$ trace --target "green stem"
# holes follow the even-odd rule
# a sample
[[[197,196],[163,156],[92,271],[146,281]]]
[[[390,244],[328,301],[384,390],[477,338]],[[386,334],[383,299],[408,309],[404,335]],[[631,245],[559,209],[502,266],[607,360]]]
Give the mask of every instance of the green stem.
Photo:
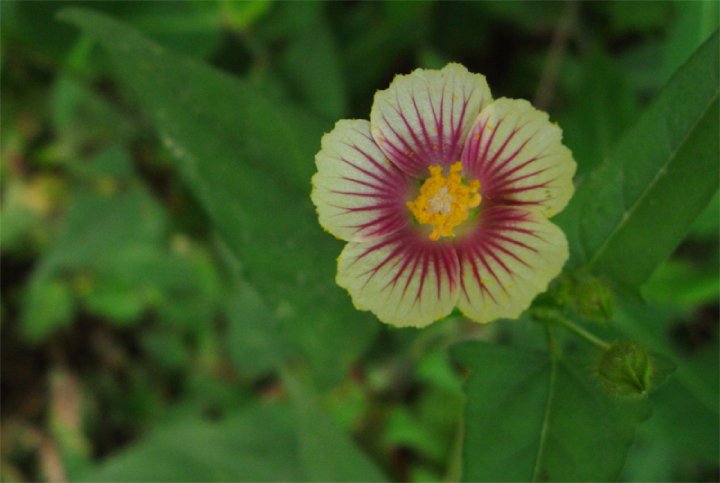
[[[599,348],[599,349],[604,350],[608,350],[611,345],[567,319],[561,316],[558,320],[563,326],[583,339]]]
[[[540,439],[532,473],[532,482],[545,480],[542,469],[544,464],[545,448],[550,428],[551,415],[552,415],[557,374],[560,355],[560,348],[555,337],[553,325],[547,324],[545,326],[549,350],[551,358],[550,374],[548,392],[540,435]]]
[[[557,342],[554,332],[554,328],[550,325],[546,324],[545,329],[546,327],[546,333],[549,351],[552,358],[554,361],[560,357],[560,348]]]

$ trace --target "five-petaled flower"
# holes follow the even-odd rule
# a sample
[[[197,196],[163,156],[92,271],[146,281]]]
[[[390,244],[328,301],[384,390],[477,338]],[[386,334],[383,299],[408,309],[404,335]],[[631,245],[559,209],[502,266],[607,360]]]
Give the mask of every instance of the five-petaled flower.
[[[569,254],[563,231],[547,220],[565,207],[573,192],[572,179],[576,166],[570,150],[563,146],[561,129],[525,100],[501,98],[493,101],[484,76],[470,73],[460,64],[450,64],[441,70],[419,70],[395,78],[388,89],[376,93],[369,120],[341,120],[322,140],[321,151],[317,154],[312,196],[322,226],[337,237],[348,242],[338,259],[337,283],[348,290],[357,309],[373,311],[381,321],[397,326],[424,326],[449,314],[456,305],[468,318],[479,322],[518,317],[559,273]]]

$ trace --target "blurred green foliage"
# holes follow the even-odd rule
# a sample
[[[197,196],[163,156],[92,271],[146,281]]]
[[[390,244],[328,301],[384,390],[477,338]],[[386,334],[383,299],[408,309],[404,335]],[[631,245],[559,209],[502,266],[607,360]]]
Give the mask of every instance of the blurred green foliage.
[[[717,196],[718,2],[172,2],[6,2],[2,3],[1,221],[2,289],[2,480],[162,481],[540,480],[714,481],[718,480],[718,263],[719,202]],[[370,314],[357,312],[333,281],[339,245],[319,228],[308,195],[321,135],[339,118],[367,118],[375,91],[415,67],[437,68],[453,60],[487,76],[494,95],[534,99],[561,127],[578,163],[578,196],[559,219],[574,246],[572,267],[592,268],[599,277],[586,300],[603,300],[603,316],[589,316],[568,303],[563,314],[552,304],[563,298],[562,281],[536,303],[535,312],[574,318],[606,340],[631,338],[678,370],[645,399],[610,398],[597,379],[598,351],[559,331],[548,353],[542,325],[529,317],[479,327],[455,315],[422,331],[381,327]],[[584,280],[582,271],[562,280]]]

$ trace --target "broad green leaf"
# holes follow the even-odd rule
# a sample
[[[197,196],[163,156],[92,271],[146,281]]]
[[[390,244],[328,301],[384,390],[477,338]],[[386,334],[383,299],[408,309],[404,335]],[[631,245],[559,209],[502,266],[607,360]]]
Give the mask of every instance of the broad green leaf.
[[[75,190],[62,227],[46,254],[43,263],[47,270],[72,269],[101,265],[109,261],[118,263],[118,253],[128,249],[127,245],[158,244],[167,228],[167,219],[162,209],[146,189],[132,178],[132,166],[127,152],[119,148],[109,148],[77,168],[78,174],[82,176],[84,182]]]
[[[661,307],[671,307],[690,311],[699,306],[712,304],[720,298],[720,280],[717,263],[713,263],[711,266],[697,267],[690,263],[671,259],[662,265],[658,269],[643,287],[643,293],[649,302]]]
[[[718,376],[719,366],[717,334],[695,339],[693,351],[680,350],[677,329],[683,326],[682,314],[673,308],[674,302],[670,299],[667,304],[660,306],[643,304],[633,301],[623,301],[617,314],[616,323],[628,336],[663,354],[667,354],[677,364],[677,370],[670,379],[653,394],[653,417],[648,421],[649,427],[643,429],[633,457],[637,465],[640,457],[650,464],[658,457],[656,453],[645,454],[637,449],[648,448],[660,451],[665,447],[671,477],[653,478],[646,473],[639,473],[637,477],[645,480],[694,479],[679,469],[695,464],[702,463],[717,466],[720,442],[717,432],[720,422]],[[694,324],[703,323],[696,320],[685,322]],[[627,473],[632,476],[632,466]]]
[[[278,322],[276,317],[264,302],[258,291],[242,280],[236,280],[229,292],[225,310],[227,321],[227,332],[224,340],[230,359],[239,372],[256,376],[269,372],[276,367],[282,356],[282,348],[277,342],[280,336],[278,329]]]
[[[634,300],[621,298],[615,319],[615,323],[627,337],[642,342],[651,349],[658,353],[669,356],[678,368],[672,379],[678,380],[693,397],[718,416],[718,406],[720,397],[716,372],[708,371],[706,367],[691,364],[692,359],[679,349],[677,341],[672,338],[673,326],[681,314],[672,310],[672,303],[664,306],[648,305]],[[717,351],[717,345],[710,336],[706,341],[706,345],[713,346]],[[715,358],[716,366],[719,361]]]
[[[428,2],[367,2],[358,5],[351,11],[344,11],[336,16],[336,22],[346,34],[347,39],[341,51],[341,58],[344,73],[351,99],[371,100],[374,93],[378,88],[385,88],[391,79],[387,74],[404,54],[409,55],[415,45],[420,43],[429,29],[429,18],[432,5]],[[363,115],[369,113],[369,106],[352,106]],[[369,20],[373,27],[368,29]]]
[[[577,177],[582,177],[601,162],[623,131],[636,120],[639,111],[638,102],[626,79],[626,73],[601,47],[596,46],[583,58],[579,68],[579,80],[569,88],[568,99],[569,109],[559,114],[558,121],[563,130],[563,140],[572,150],[578,165]]]
[[[708,240],[717,240],[720,235],[720,193],[718,193],[694,222],[690,232],[690,237],[697,239]]]
[[[287,407],[278,405],[251,407],[235,417],[216,423],[197,421],[180,421],[157,430],[139,443],[115,456],[110,457],[95,469],[79,476],[76,481],[296,481],[303,480],[297,456],[292,420]]]
[[[669,256],[687,232],[690,226],[718,189],[719,172],[717,135],[718,131],[718,37],[717,32],[681,67],[634,127],[625,134],[606,160],[589,174],[579,188],[567,210],[556,219],[569,237],[572,249],[571,266],[585,265],[625,287],[632,288],[644,282],[661,262]]]
[[[346,115],[347,107],[344,82],[340,68],[340,58],[335,39],[326,18],[325,12],[327,5],[321,2],[280,2],[275,4],[264,22],[259,22],[254,32],[268,45],[284,45],[275,67],[270,66],[271,73],[284,81],[290,95],[298,99],[312,111],[330,119],[337,119]]]
[[[243,31],[256,22],[260,18],[267,13],[273,3],[268,0],[248,0],[241,2],[230,0],[221,0],[219,7],[224,21],[233,27],[236,31]]]
[[[166,370],[181,371],[186,370],[187,365],[192,363],[190,359],[191,355],[188,345],[184,339],[184,334],[176,330],[172,327],[150,327],[144,329],[140,335],[140,342],[144,353],[147,354],[150,364],[162,370]]]
[[[465,436],[463,455],[463,480],[469,481],[609,481],[617,478],[633,440],[635,424],[646,415],[646,400],[624,401],[610,397],[602,391],[590,371],[588,359],[565,358],[553,359],[547,353],[519,347],[506,347],[481,343],[472,343],[459,346],[453,350],[458,360],[472,371],[466,383]]]
[[[22,305],[22,315],[21,322],[24,335],[30,342],[39,342],[56,330],[71,323],[74,313],[74,305],[73,296],[69,286],[62,280],[52,279],[47,276],[34,277],[26,290]]]
[[[612,29],[619,35],[627,35],[633,32],[651,32],[663,27],[671,17],[674,4],[670,2],[654,0],[656,1],[634,2],[598,2],[591,5],[596,9],[608,16],[608,20]]]
[[[218,45],[222,38],[222,22],[227,13],[218,2],[195,2],[187,1],[174,3],[162,2],[96,2],[94,8],[107,14],[122,19],[163,45],[189,55],[203,57],[211,53]],[[24,2],[11,0],[3,3],[2,25],[4,38],[15,44],[28,47],[32,56],[61,65],[67,62],[79,37],[72,27],[62,22],[57,22],[55,17],[58,12],[65,8],[76,6],[78,2],[70,0]],[[82,68],[86,65],[75,65]],[[249,21],[256,20],[251,17]]]
[[[55,329],[72,322],[75,295],[68,276],[89,269],[97,269],[112,261],[125,269],[126,264],[122,254],[132,247],[117,242],[121,240],[131,240],[134,245],[158,243],[165,227],[164,215],[149,194],[139,185],[120,186],[115,177],[106,173],[126,173],[125,167],[129,162],[126,153],[118,149],[109,149],[90,161],[87,172],[96,175],[88,180],[92,184],[96,184],[97,188],[80,188],[76,189],[58,232],[32,273],[22,308],[22,320],[24,331],[31,341],[38,341],[47,336]],[[133,299],[133,294],[123,293],[127,286],[110,293],[103,291],[95,302],[100,306],[111,309],[112,314],[122,317],[138,313],[137,301]],[[136,298],[141,287],[130,287]],[[123,281],[113,278],[115,289]]]
[[[292,401],[297,429],[300,459],[307,481],[385,481],[386,479],[377,468],[354,444],[340,429],[314,393],[286,369],[283,373],[283,381]]]
[[[649,348],[667,356],[676,363],[677,369],[671,378],[653,394],[653,415],[651,427],[646,431],[646,438],[652,438],[648,446],[656,448],[659,441],[668,449],[668,456],[674,463],[671,468],[675,478],[684,473],[677,473],[677,465],[696,460],[707,462],[717,461],[719,442],[716,429],[720,423],[718,377],[718,347],[716,335],[694,340],[695,346],[691,353],[679,349],[677,331],[683,324],[683,309],[677,298],[684,299],[683,293],[687,290],[684,286],[676,296],[670,297],[660,305],[657,298],[652,306],[632,300],[621,299],[615,319],[615,323],[627,337],[640,341]],[[662,267],[646,286],[649,297],[657,296],[658,283],[666,276]],[[677,272],[691,287],[695,284],[687,277],[687,269],[670,268],[670,274]],[[652,458],[653,454],[641,455],[636,457]],[[674,263],[665,265],[672,268]],[[717,287],[717,276],[714,282]]]
[[[668,31],[664,53],[664,73],[663,80],[668,79],[676,69],[682,65],[692,53],[696,49],[718,28],[720,9],[718,2],[714,0],[699,0],[691,2],[675,2],[673,6],[674,12],[674,20]]]
[[[673,377],[653,395],[653,415],[646,423],[640,426],[636,443],[631,450],[620,480],[644,482],[651,481],[701,481],[709,468],[717,468],[719,450],[717,430],[720,424],[717,413],[710,410],[693,397],[682,384],[677,376]],[[715,377],[717,374],[717,364],[715,364]]]
[[[58,141],[58,155],[66,158],[70,161],[77,161],[88,145],[105,145],[119,142],[129,138],[134,131],[134,127],[128,118],[122,115],[103,98],[70,76],[65,75],[57,78],[53,86],[52,97],[52,122]],[[120,163],[129,167],[129,163]]]
[[[181,175],[202,203],[232,250],[241,258],[247,280],[256,287],[279,318],[284,340],[309,361],[317,374],[326,382],[336,379],[367,344],[377,327],[372,318],[353,309],[347,296],[334,284],[335,262],[340,246],[319,228],[309,197],[310,178],[314,170],[313,160],[321,135],[329,126],[290,105],[272,102],[243,81],[229,77],[203,65],[170,53],[119,23],[101,15],[77,9],[65,11],[64,17],[98,39],[113,61],[118,80],[131,90],[167,148],[177,161]]]

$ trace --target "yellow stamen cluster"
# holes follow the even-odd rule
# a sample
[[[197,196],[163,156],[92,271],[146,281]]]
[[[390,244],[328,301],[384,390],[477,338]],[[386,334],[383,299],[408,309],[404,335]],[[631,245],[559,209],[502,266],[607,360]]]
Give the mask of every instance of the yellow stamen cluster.
[[[405,204],[420,224],[432,225],[433,230],[430,236],[430,240],[437,240],[441,237],[455,237],[453,229],[469,217],[469,210],[480,205],[481,199],[479,192],[480,184],[479,180],[472,180],[467,185],[462,182],[462,165],[459,161],[451,165],[448,177],[443,176],[443,167],[435,165],[429,167],[430,177],[424,182],[416,199]]]

